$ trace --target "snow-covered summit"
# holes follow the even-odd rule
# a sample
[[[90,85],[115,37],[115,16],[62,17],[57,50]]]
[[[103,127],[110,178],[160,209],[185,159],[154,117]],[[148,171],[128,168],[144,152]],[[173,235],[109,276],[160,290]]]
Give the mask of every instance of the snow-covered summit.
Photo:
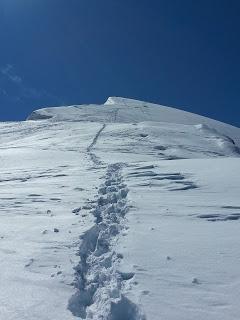
[[[105,103],[100,105],[93,104],[87,105],[79,105],[45,108],[34,111],[28,118],[28,120],[42,120],[49,119],[52,121],[84,121],[108,123],[136,123],[149,121],[180,124],[191,125],[196,125],[201,124],[226,136],[233,140],[236,145],[240,147],[240,129],[230,125],[206,117],[170,107],[155,104],[137,100],[119,97],[109,97]]]

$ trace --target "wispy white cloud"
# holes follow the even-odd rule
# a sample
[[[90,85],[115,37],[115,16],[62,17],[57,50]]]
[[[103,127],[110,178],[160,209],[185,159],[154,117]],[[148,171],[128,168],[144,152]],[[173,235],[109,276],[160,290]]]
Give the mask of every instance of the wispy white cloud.
[[[23,82],[23,79],[18,75],[14,72],[14,67],[12,65],[8,64],[7,65],[1,68],[1,74],[7,78],[11,81],[17,84],[19,84]]]
[[[13,65],[9,64],[6,65],[1,67],[0,68],[0,76],[1,84],[0,93],[3,95],[7,96],[12,99],[10,100],[19,101],[27,99],[46,100],[50,100],[56,103],[60,103],[61,105],[61,99],[60,99],[54,95],[53,95],[45,90],[40,90],[33,87],[28,86],[20,75],[17,74]],[[9,91],[3,85],[7,83],[5,82],[11,82],[14,86],[15,90],[11,89],[11,92],[7,92]]]

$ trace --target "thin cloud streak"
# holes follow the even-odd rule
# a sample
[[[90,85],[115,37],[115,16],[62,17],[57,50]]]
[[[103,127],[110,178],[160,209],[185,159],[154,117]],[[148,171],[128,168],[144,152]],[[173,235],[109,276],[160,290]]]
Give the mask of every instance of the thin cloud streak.
[[[12,65],[8,64],[7,65],[1,68],[1,74],[4,76],[9,80],[17,84],[19,84],[23,82],[23,79],[14,72],[14,67]]]
[[[15,70],[14,66],[10,64],[8,64],[4,66],[0,68],[0,76],[1,84],[0,93],[3,93],[1,94],[7,96],[12,99],[10,100],[21,101],[19,100],[24,101],[25,99],[52,100],[56,102],[56,103],[60,103],[63,101],[45,90],[39,90],[35,88],[26,85],[24,82],[23,78],[16,73]],[[7,85],[7,82],[13,83],[15,90],[12,87],[11,91],[6,89]]]

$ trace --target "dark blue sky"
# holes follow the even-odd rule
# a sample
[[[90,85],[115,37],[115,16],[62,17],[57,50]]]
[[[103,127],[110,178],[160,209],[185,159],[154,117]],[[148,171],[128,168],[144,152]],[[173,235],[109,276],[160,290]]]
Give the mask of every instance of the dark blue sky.
[[[94,103],[104,102],[108,96],[123,96],[173,106],[240,126],[240,4],[238,0],[58,0],[0,0],[0,120],[11,120],[24,119],[32,110],[43,106],[69,104]]]

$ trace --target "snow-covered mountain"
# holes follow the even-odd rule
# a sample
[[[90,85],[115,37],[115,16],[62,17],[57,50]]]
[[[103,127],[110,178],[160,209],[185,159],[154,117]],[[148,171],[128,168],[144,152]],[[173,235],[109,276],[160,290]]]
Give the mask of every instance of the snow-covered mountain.
[[[200,124],[206,127],[217,130],[220,133],[230,137],[236,140],[235,142],[240,146],[240,129],[224,123],[211,119],[195,114],[173,108],[154,104],[136,100],[116,97],[111,97],[102,105],[79,105],[54,108],[46,108],[34,111],[29,117],[28,120],[32,120],[51,119],[57,121],[88,121],[108,123],[116,122],[121,123],[144,122],[148,121],[161,122],[180,124]]]
[[[102,320],[185,320],[218,319],[235,320],[239,318],[240,276],[239,229],[240,209],[238,175],[240,171],[239,151],[240,143],[240,129],[211,119],[172,108],[129,99],[112,97],[104,105],[81,105],[35,110],[25,122],[0,123],[1,172],[0,181],[1,198],[0,255],[1,284],[0,299],[0,319],[9,320],[87,319]]]

